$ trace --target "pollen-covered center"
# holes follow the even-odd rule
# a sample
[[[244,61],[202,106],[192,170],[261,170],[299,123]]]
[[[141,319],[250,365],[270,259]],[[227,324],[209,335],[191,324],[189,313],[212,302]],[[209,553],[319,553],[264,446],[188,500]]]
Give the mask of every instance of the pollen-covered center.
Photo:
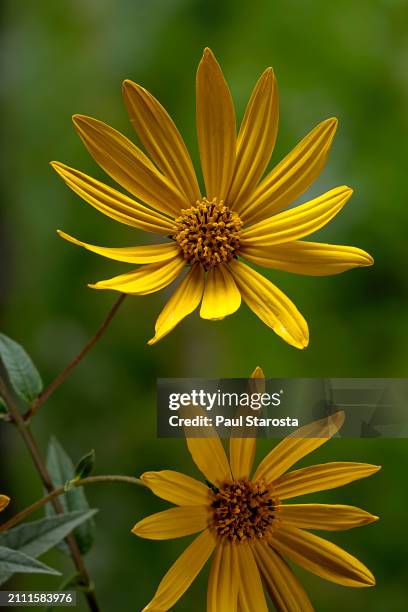
[[[210,202],[205,198],[186,210],[182,210],[182,214],[176,219],[178,229],[174,236],[185,259],[191,264],[198,262],[207,270],[221,263],[225,263],[237,255],[240,244],[239,232],[242,226],[242,222],[238,214],[230,210],[222,200],[218,201],[216,197]]]
[[[277,503],[271,496],[271,489],[264,481],[252,482],[245,479],[231,483],[228,483],[214,492],[214,499],[211,505],[213,514],[211,526],[220,537],[226,538],[230,541],[240,542],[250,539],[260,539],[268,536],[271,532],[274,519],[276,515]]]

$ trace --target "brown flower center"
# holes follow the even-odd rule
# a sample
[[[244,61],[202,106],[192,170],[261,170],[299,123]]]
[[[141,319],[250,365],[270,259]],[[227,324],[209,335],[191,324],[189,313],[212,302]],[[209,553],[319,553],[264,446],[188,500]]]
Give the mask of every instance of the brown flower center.
[[[272,498],[270,488],[264,481],[252,482],[245,479],[228,484],[214,491],[214,499],[211,505],[213,514],[211,526],[220,537],[226,538],[231,541],[240,542],[250,539],[260,539],[270,535],[278,504],[277,500]]]
[[[240,244],[239,233],[242,226],[242,222],[238,214],[230,210],[223,202],[215,198],[210,202],[206,198],[197,202],[195,206],[182,210],[182,214],[176,219],[178,229],[173,237],[176,241],[184,257],[190,264],[199,263],[207,270],[221,263],[227,263],[231,258],[236,257]]]

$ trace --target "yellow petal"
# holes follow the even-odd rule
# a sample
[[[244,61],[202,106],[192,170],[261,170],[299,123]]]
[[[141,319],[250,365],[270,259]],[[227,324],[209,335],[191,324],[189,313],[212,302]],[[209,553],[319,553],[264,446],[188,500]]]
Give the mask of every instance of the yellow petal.
[[[286,471],[295,463],[314,450],[318,448],[335,435],[344,422],[344,411],[339,411],[328,417],[318,420],[298,429],[278,443],[266,457],[262,460],[257,469],[254,476],[254,480],[259,480],[263,479],[269,482],[273,482]]]
[[[158,171],[151,161],[143,154],[141,150],[132,143],[124,136],[106,124],[90,117],[79,115],[75,115],[73,119],[75,127],[88,150],[97,163],[103,168],[105,172],[137,198],[171,216],[178,216],[181,209],[189,206],[189,202],[171,181]]]
[[[138,269],[112,278],[89,285],[90,288],[105,290],[114,290],[133,295],[143,295],[155,292],[165,287],[174,280],[185,266],[185,262],[180,256],[176,256],[168,261],[145,265]]]
[[[170,470],[157,471],[146,472],[140,477],[144,484],[157,496],[176,505],[185,506],[201,506],[210,504],[210,489],[202,483],[193,478],[178,472]]]
[[[193,460],[204,476],[206,480],[215,485],[219,486],[226,482],[231,482],[232,478],[230,467],[222,444],[218,437],[211,437],[205,438],[187,438],[187,446],[192,456]]]
[[[277,86],[275,77],[272,69],[268,68],[262,75],[255,87],[245,112],[237,140],[237,155],[234,176],[227,200],[232,208],[238,212],[245,206],[249,196],[258,182],[268,164],[274,148],[278,126],[278,116],[279,112]]]
[[[248,478],[251,472],[254,460],[256,448],[256,437],[248,437],[244,438],[232,437],[230,440],[230,460],[231,470],[235,481],[244,478]]]
[[[176,232],[176,226],[172,220],[157,212],[152,210],[106,185],[79,171],[58,162],[52,162],[51,165],[70,188],[89,204],[107,216],[124,224],[151,232],[167,235]]]
[[[259,185],[247,203],[245,210],[241,214],[244,221],[248,223],[252,223],[266,218],[277,211],[285,208],[305,192],[318,176],[323,168],[337,127],[337,119],[331,118],[320,123],[271,171]]]
[[[8,506],[10,502],[10,498],[8,496],[4,495],[0,495],[0,511],[2,511]]]
[[[240,254],[252,263],[266,267],[304,275],[317,276],[335,275],[359,266],[369,266],[373,264],[373,258],[366,252],[356,247],[301,241],[295,241],[275,246],[265,246],[259,245],[253,246],[245,245],[240,248]]]
[[[365,525],[378,520],[378,517],[371,514],[357,507],[346,505],[316,504],[291,504],[279,506],[279,517],[283,522],[285,526],[291,526],[306,529],[313,529],[333,531],[345,530]]]
[[[314,534],[295,528],[286,528],[282,527],[275,531],[272,545],[283,555],[310,572],[319,576],[324,579],[346,586],[355,587],[367,587],[375,585],[375,579],[371,572],[357,559],[336,545]]]
[[[381,469],[381,466],[362,463],[346,462],[332,462],[328,463],[315,465],[293,471],[283,475],[274,482],[274,491],[280,499],[286,499],[323,490],[335,488],[345,485],[355,480],[367,477],[375,473]]]
[[[313,608],[309,599],[301,584],[289,566],[280,555],[264,542],[255,543],[254,552],[256,561],[265,585],[272,600],[278,612],[313,612]]]
[[[219,65],[210,49],[205,49],[203,56],[198,68],[196,83],[196,114],[198,141],[202,168],[206,190],[206,195],[209,200],[215,197],[219,200],[225,200],[230,186],[233,174],[235,161],[236,134],[235,113],[233,103],[230,92]]]
[[[206,279],[202,303],[200,311],[200,315],[202,319],[218,320],[235,312],[240,307],[241,299],[241,295],[226,265],[221,264],[210,269]]]
[[[168,301],[157,319],[155,327],[155,336],[147,343],[150,345],[156,343],[172,330],[183,319],[192,312],[193,312],[200,302],[203,293],[204,285],[204,270],[199,264],[195,264],[181,282]]]
[[[192,162],[184,142],[173,121],[161,104],[145,89],[139,85],[129,80],[125,80],[123,84],[124,99],[133,125],[141,141],[153,160],[165,175],[172,181],[191,203],[201,199],[201,196]]]
[[[254,370],[251,375],[251,378],[259,379],[263,379],[265,378],[264,373],[261,367],[259,366],[257,366]]]
[[[241,244],[248,246],[260,245],[265,246],[272,246],[287,243],[304,237],[318,230],[328,223],[343,207],[354,192],[349,187],[343,186],[331,190],[320,196],[310,201],[283,212],[243,229],[241,233]]]
[[[207,612],[236,612],[237,608],[239,581],[240,581],[236,545],[224,541],[218,545],[213,559],[210,572],[207,596]]]
[[[249,545],[244,544],[237,547],[237,556],[238,560],[240,577],[239,588],[239,607],[241,612],[268,612],[268,608],[266,602],[260,575],[253,553]]]
[[[285,341],[296,348],[303,349],[308,345],[309,335],[306,321],[290,299],[265,277],[241,262],[234,260],[228,264],[243,298],[246,303],[261,320]]]
[[[157,590],[151,602],[145,607],[143,612],[152,611],[150,612],[165,611],[173,607],[189,587],[201,570],[211,555],[215,547],[215,538],[206,530],[194,540],[182,554],[169,570],[161,581]]]
[[[136,535],[143,538],[155,540],[163,540],[181,537],[189,535],[205,530],[208,526],[209,510],[208,506],[178,506],[149,516],[140,521],[133,527],[132,532]]]
[[[231,472],[224,448],[216,431],[213,427],[195,426],[193,429],[193,438],[190,434],[191,429],[187,427],[184,428],[186,437],[187,445],[193,460],[206,479],[211,483],[219,486],[226,482],[232,482],[232,477]],[[197,416],[201,417],[207,415],[200,406],[191,405],[181,408],[180,415],[184,418],[193,418]]]
[[[86,249],[90,251],[113,260],[130,263],[143,264],[161,262],[171,259],[178,254],[178,249],[174,242],[162,244],[115,248],[95,246],[81,241],[60,230],[57,230],[58,235],[70,242]]]
[[[244,478],[248,478],[251,472],[255,455],[256,447],[257,427],[251,428],[244,428],[243,435],[246,437],[239,437],[240,433],[239,429],[234,428],[234,436],[230,438],[230,445],[229,449],[230,455],[230,464],[232,473],[235,480]],[[265,383],[263,371],[260,367],[256,367],[251,376],[251,393],[263,393],[265,390]],[[242,408],[237,411],[237,416],[244,416],[251,412],[250,408]]]

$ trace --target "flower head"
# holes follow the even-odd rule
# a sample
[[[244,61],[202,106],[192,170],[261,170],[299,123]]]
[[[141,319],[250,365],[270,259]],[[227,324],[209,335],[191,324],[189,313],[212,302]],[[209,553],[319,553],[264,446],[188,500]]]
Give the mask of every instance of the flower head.
[[[8,496],[0,494],[0,512],[4,510],[9,504],[10,503],[10,499]]]
[[[157,342],[200,305],[200,316],[205,319],[217,320],[233,313],[240,307],[241,297],[260,319],[288,343],[300,349],[308,345],[308,325],[295,306],[275,285],[244,262],[306,275],[331,275],[359,266],[369,266],[374,262],[369,254],[355,247],[307,242],[304,238],[324,226],[340,211],[352,194],[350,187],[339,187],[294,208],[284,210],[308,188],[323,168],[337,125],[337,119],[331,118],[319,124],[270,172],[262,178],[273,152],[278,126],[278,95],[274,73],[269,67],[258,80],[247,106],[238,134],[232,97],[220,67],[211,51],[206,49],[197,71],[197,133],[205,190],[202,194],[188,151],[178,130],[165,110],[155,98],[141,86],[127,80],[123,85],[124,98],[132,123],[148,155],[111,127],[91,117],[74,115],[74,124],[89,152],[106,173],[132,196],[126,195],[58,161],[51,164],[71,189],[92,206],[114,220],[167,238],[166,243],[118,248],[95,246],[81,241],[61,231],[60,235],[67,240],[113,260],[142,265],[136,270],[90,285],[94,289],[112,290],[134,295],[143,295],[158,291],[173,282],[187,267],[187,271],[157,319],[154,336],[149,343]]]
[[[165,575],[146,610],[167,610],[173,607],[188,588],[212,555],[208,588],[207,607],[208,612],[231,612],[238,609],[260,612],[268,610],[262,584],[280,612],[313,611],[312,606],[306,593],[285,558],[326,580],[350,587],[369,587],[375,584],[374,576],[360,561],[336,545],[307,530],[344,530],[374,522],[379,518],[357,507],[345,505],[286,503],[289,499],[323,490],[335,488],[376,473],[381,467],[364,463],[346,462],[333,462],[287,471],[299,460],[328,441],[342,425],[345,413],[337,412],[331,416],[304,426],[277,444],[252,473],[256,442],[256,438],[230,438],[229,459],[218,436],[204,438],[188,437],[187,444],[193,460],[204,476],[206,484],[181,473],[169,470],[145,473],[140,477],[155,495],[172,503],[175,507],[145,518],[136,524],[132,531],[140,537],[157,540],[174,538],[199,533]]]

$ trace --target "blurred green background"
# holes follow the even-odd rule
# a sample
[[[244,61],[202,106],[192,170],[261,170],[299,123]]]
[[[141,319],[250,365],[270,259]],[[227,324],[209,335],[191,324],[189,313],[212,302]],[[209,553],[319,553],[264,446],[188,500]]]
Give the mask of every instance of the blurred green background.
[[[267,376],[380,376],[406,376],[408,362],[407,275],[406,229],[408,221],[406,193],[408,65],[408,3],[403,0],[344,0],[337,2],[286,0],[191,0],[67,0],[38,2],[5,0],[3,21],[1,110],[3,133],[1,216],[1,330],[25,345],[48,382],[66,365],[95,330],[116,298],[113,294],[86,289],[86,283],[118,274],[128,269],[61,241],[54,231],[59,228],[92,243],[118,246],[142,243],[150,237],[103,217],[70,192],[47,164],[55,158],[103,180],[105,176],[85,151],[69,120],[74,112],[98,117],[134,138],[121,98],[122,79],[133,79],[155,94],[174,117],[197,163],[194,83],[196,66],[206,45],[214,49],[231,87],[239,119],[259,73],[272,64],[278,77],[281,105],[280,131],[272,162],[277,162],[317,121],[335,115],[340,124],[328,165],[307,197],[341,184],[350,184],[356,192],[344,211],[315,239],[359,246],[374,254],[376,266],[326,278],[310,278],[269,271],[267,275],[288,293],[308,320],[311,332],[310,348],[302,352],[285,344],[244,307],[223,322],[213,323],[191,316],[157,346],[147,347],[156,317],[171,289],[146,297],[127,298],[107,335],[40,412],[33,425],[44,449],[52,432],[57,436],[75,460],[91,448],[96,449],[98,473],[139,474],[148,469],[172,468],[196,474],[182,441],[156,439],[155,388],[157,376],[243,377],[261,364]],[[299,572],[317,610],[392,612],[406,609],[408,565],[405,548],[407,537],[406,440],[335,440],[302,463],[355,459],[384,465],[384,470],[372,478],[313,498],[326,502],[357,504],[381,516],[381,523],[329,537],[366,562],[378,578],[376,589],[347,589]],[[147,491],[125,485],[98,485],[86,491],[94,507],[98,507],[96,542],[87,560],[103,610],[140,610],[148,602],[164,572],[186,545],[186,541],[150,542],[137,539],[129,531],[137,519],[167,506]],[[41,496],[41,487],[23,446],[10,426],[1,425],[1,486],[13,498],[9,515]],[[204,610],[206,579],[204,573],[174,609],[182,611]],[[14,579],[13,588],[57,588],[59,578]],[[59,552],[44,559],[68,571],[69,564]],[[259,449],[265,453],[272,443],[263,441]]]

